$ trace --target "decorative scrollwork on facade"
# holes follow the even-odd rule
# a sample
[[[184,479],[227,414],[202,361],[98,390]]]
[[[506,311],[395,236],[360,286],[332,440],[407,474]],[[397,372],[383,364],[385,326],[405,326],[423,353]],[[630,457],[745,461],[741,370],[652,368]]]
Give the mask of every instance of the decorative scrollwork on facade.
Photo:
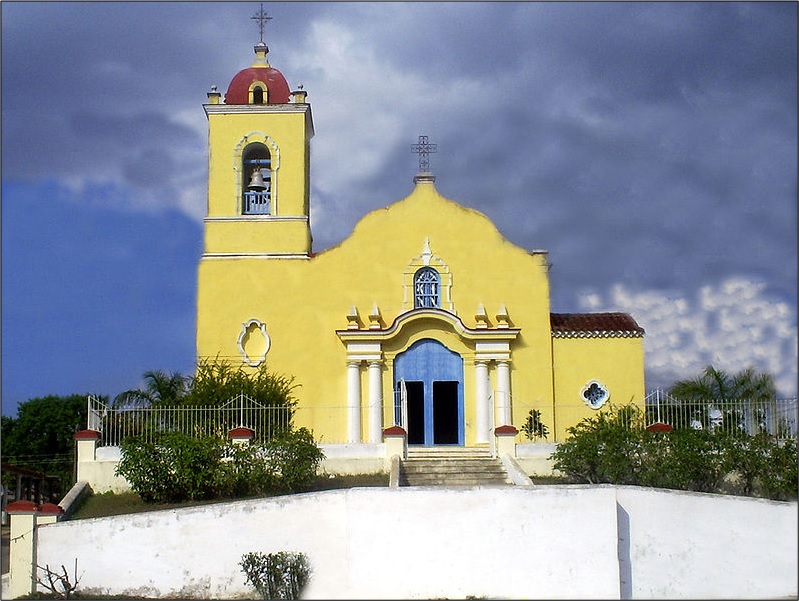
[[[256,319],[251,319],[243,324],[242,329],[238,337],[237,346],[244,362],[251,367],[257,367],[263,363],[271,345],[271,341],[264,323]],[[258,348],[258,342],[255,338],[260,335],[262,343],[262,348]],[[253,353],[257,353],[254,359],[249,355]]]

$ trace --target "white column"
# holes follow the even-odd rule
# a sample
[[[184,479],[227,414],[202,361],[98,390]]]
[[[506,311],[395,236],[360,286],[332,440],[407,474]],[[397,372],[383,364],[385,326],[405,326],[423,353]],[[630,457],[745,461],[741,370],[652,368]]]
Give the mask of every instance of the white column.
[[[497,363],[497,402],[499,406],[498,421],[497,426],[506,425],[511,425],[510,388],[510,379],[509,362],[506,360],[499,360]]]
[[[348,441],[352,443],[361,443],[361,417],[360,404],[361,398],[360,375],[360,361],[349,361],[347,365],[348,379],[347,409],[348,413]]]
[[[382,365],[380,361],[370,361],[368,366],[369,382],[369,443],[380,443],[382,439],[382,402],[383,398],[382,389]]]
[[[484,360],[475,360],[475,396],[477,425],[476,438],[476,443],[488,443],[490,434],[489,403],[488,362]]]

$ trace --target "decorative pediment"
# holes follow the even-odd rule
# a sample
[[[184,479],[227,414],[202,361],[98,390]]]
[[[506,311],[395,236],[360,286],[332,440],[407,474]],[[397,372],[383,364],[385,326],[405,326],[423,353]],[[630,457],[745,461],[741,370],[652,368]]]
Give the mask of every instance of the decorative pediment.
[[[403,274],[403,296],[402,311],[412,310],[416,307],[415,300],[415,278],[418,271],[424,268],[431,268],[437,272],[439,277],[438,285],[439,307],[444,310],[455,313],[454,306],[451,299],[452,275],[449,267],[443,259],[433,254],[431,250],[429,238],[425,238],[422,251],[419,255],[411,260]]]
[[[468,328],[456,314],[440,309],[427,308],[411,310],[401,314],[387,327],[379,329],[372,328],[366,329],[345,329],[335,331],[342,341],[365,341],[374,342],[390,340],[401,335],[405,328],[412,327],[420,322],[425,322],[426,327],[436,327],[443,330],[451,331],[465,340],[473,341],[497,341],[510,342],[518,336],[520,329],[507,327],[489,328]]]

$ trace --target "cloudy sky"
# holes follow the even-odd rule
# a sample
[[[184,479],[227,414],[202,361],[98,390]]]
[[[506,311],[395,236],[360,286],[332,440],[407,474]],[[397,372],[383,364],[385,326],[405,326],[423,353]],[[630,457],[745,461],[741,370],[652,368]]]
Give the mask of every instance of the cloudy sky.
[[[302,83],[311,103],[317,133],[312,143],[312,228],[317,252],[344,239],[362,215],[409,195],[418,163],[409,148],[421,133],[439,146],[430,163],[440,194],[485,213],[513,243],[550,252],[553,312],[627,311],[646,329],[647,388],[697,375],[706,364],[733,371],[751,365],[774,374],[782,397],[797,394],[797,3],[706,3],[378,3],[265,3],[270,60],[294,89]],[[211,84],[225,90],[234,73],[252,63],[258,2],[64,2],[4,2],[2,9],[2,409],[10,415],[21,400],[51,394],[115,394],[140,384],[143,372],[154,369],[189,373],[193,370],[196,279],[205,206],[207,123],[202,107]]]

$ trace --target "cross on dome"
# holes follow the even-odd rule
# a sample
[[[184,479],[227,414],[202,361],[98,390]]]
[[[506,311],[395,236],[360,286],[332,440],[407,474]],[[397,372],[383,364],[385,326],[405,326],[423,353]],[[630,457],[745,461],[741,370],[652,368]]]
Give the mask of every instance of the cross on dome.
[[[272,17],[267,15],[263,8],[263,3],[261,3],[259,12],[258,12],[251,17],[252,20],[258,21],[260,38],[260,42],[263,43],[263,37],[265,25]]]
[[[436,153],[437,151],[437,144],[433,144],[429,143],[427,135],[420,135],[418,139],[418,143],[411,145],[411,152],[419,155],[419,166],[420,172],[429,172],[429,154]]]

